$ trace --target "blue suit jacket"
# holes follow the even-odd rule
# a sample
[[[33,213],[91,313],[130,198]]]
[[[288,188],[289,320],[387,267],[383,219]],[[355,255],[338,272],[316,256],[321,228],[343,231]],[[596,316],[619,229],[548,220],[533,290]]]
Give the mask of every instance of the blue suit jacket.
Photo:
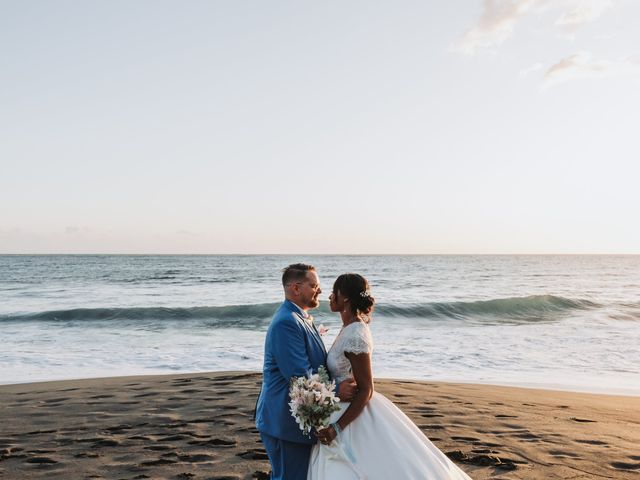
[[[256,406],[256,426],[259,431],[276,438],[295,443],[313,444],[316,440],[314,435],[310,438],[303,434],[289,411],[289,384],[292,377],[306,376],[311,369],[315,374],[319,367],[326,364],[326,349],[318,331],[303,318],[303,311],[293,303],[286,300],[275,313],[266,335],[264,357],[262,389]]]

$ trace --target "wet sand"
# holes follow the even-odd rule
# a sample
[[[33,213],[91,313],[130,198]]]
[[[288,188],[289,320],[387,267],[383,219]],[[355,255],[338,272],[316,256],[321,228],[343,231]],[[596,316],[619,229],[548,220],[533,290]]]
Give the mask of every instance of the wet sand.
[[[0,386],[0,478],[7,479],[267,479],[270,465],[251,419],[261,377],[258,373],[221,372],[159,376],[106,378]],[[640,479],[640,398],[505,387],[378,379],[375,388],[396,403],[434,443],[475,479]]]

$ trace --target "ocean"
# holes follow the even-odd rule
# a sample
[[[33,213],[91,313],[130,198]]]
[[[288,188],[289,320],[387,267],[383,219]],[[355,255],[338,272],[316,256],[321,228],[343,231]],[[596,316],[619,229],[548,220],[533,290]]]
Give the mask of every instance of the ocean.
[[[343,272],[357,272],[368,278],[377,304],[371,324],[375,345],[373,360],[374,375],[380,377],[508,385],[578,391],[640,395],[640,256],[319,256],[255,255],[243,256],[85,255],[0,255],[0,384],[77,378],[232,370],[261,370],[264,337],[273,313],[282,300],[281,269],[290,263],[305,262],[316,266],[323,290],[321,307],[313,312],[316,322],[330,329],[324,338],[328,347],[340,329],[340,317],[329,312],[327,299],[334,279]]]

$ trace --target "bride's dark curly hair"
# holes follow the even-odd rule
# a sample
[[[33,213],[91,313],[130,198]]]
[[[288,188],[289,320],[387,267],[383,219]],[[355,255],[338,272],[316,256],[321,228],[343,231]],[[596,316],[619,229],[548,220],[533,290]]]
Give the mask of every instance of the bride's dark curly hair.
[[[347,273],[339,276],[335,281],[333,287],[333,294],[335,295],[339,292],[344,296],[349,299],[349,308],[354,315],[363,314],[368,322],[375,304],[375,300],[371,295],[368,281],[361,275],[353,273]]]

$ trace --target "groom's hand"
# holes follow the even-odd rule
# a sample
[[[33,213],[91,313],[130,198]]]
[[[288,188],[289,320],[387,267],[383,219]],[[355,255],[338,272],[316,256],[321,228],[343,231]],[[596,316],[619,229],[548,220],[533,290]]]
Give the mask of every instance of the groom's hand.
[[[341,401],[346,402],[351,402],[357,393],[358,389],[357,384],[353,379],[347,379],[339,384],[338,389],[337,395]]]

